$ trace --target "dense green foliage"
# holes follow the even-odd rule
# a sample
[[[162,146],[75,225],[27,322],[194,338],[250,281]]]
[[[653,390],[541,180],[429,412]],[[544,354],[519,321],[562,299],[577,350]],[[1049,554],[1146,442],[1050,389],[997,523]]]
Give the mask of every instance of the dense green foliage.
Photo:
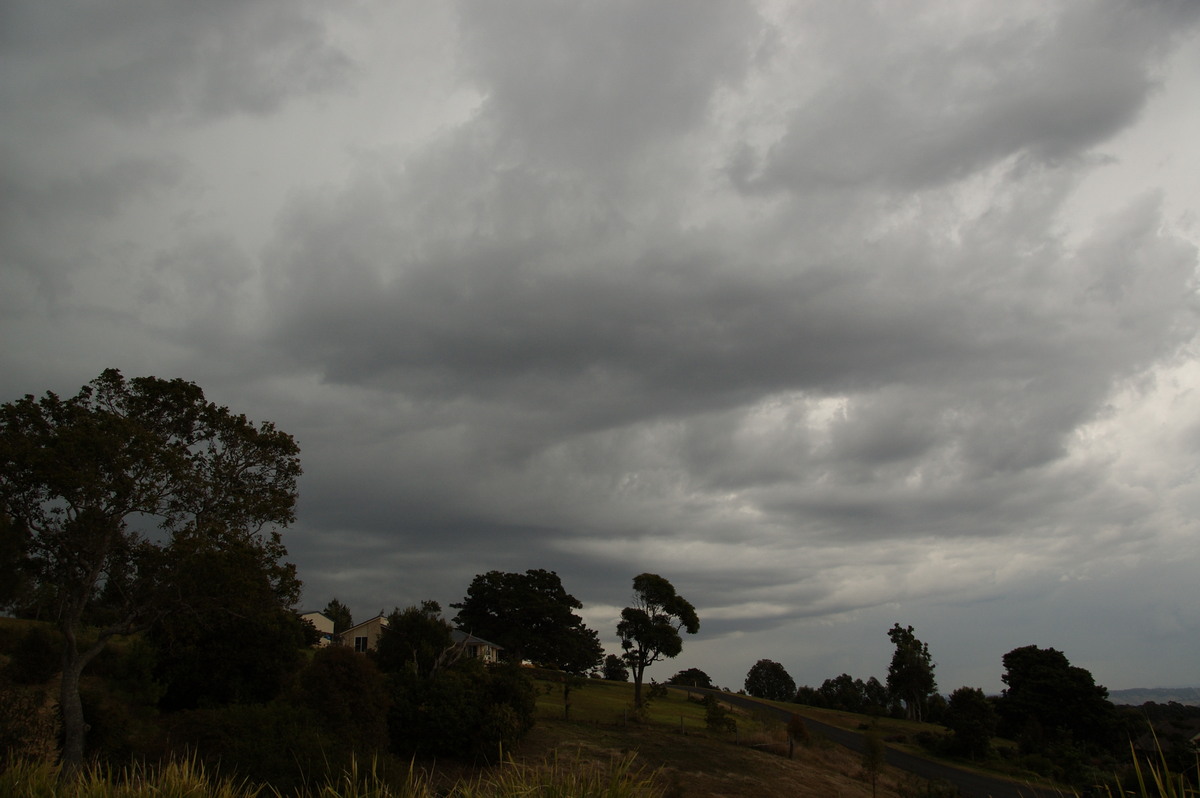
[[[462,655],[463,651],[455,649],[452,638],[452,626],[442,618],[440,605],[434,601],[425,601],[419,606],[411,606],[401,610],[397,608],[388,616],[386,625],[372,655],[382,671],[390,673],[411,672],[420,677],[430,676],[451,659]]]
[[[501,646],[504,659],[519,664],[527,659],[539,667],[549,667],[575,674],[585,674],[601,662],[602,652],[597,633],[585,626],[582,619],[572,611],[582,608],[582,603],[565,590],[557,573],[539,568],[519,573],[493,571],[478,575],[473,579],[463,600],[450,606],[459,610],[454,622],[458,628]]]
[[[208,401],[195,383],[149,377],[128,380],[111,368],[67,400],[49,392],[39,399],[31,395],[0,406],[0,514],[9,530],[19,530],[15,565],[10,551],[1,552],[23,577],[22,592],[6,598],[24,614],[56,622],[64,637],[60,701],[64,731],[63,760],[70,769],[81,765],[86,728],[80,691],[80,675],[113,635],[132,632],[189,603],[191,596],[175,587],[189,554],[235,543],[275,551],[274,528],[293,522],[299,462],[295,441],[269,423],[258,425]],[[86,624],[100,628],[92,643],[81,645],[80,633]]]
[[[1021,741],[1025,750],[1036,751],[1062,743],[1083,743],[1110,747],[1115,743],[1116,717],[1105,687],[1096,685],[1090,671],[1071,665],[1063,653],[1052,648],[1044,649],[1031,645],[1012,650],[1003,656],[1004,673],[1001,680],[1007,685],[997,705],[1001,734]]]
[[[291,792],[312,781],[322,779],[331,768],[338,768],[342,763],[332,759],[332,739],[323,733],[319,719],[311,710],[283,701],[267,704],[232,705],[213,709],[189,710],[171,714],[166,720],[170,750],[177,757],[195,756],[211,771],[225,777],[269,783],[282,792]]]
[[[312,711],[340,753],[347,754],[356,752],[360,755],[387,750],[389,743],[387,721],[389,694],[385,679],[373,660],[344,646],[329,646],[316,651],[308,665],[298,674],[290,695],[291,702]]]
[[[514,744],[533,724],[535,697],[530,681],[515,664],[487,670],[478,660],[468,659],[424,677],[410,670],[390,674],[390,707],[388,713],[388,727],[393,751],[399,755],[447,756],[488,759],[498,756],[503,749]]]
[[[188,608],[164,616],[148,631],[148,638],[157,650],[156,676],[166,686],[161,705],[166,710],[209,708],[235,703],[257,703],[271,701],[280,692],[284,679],[300,666],[300,649],[305,644],[304,627],[290,607],[299,586],[291,570],[278,567],[271,551],[233,540],[222,547],[207,545],[187,555],[188,567],[176,574],[173,589],[188,599]]]
[[[451,625],[442,618],[437,602],[429,601],[391,613],[372,657],[386,677],[387,732],[391,750],[401,756],[421,755],[484,758],[494,757],[503,747],[512,745],[532,726],[535,700],[529,680],[516,665],[487,668],[478,660],[467,656],[465,648],[453,642]]]
[[[6,675],[16,684],[28,685],[44,683],[60,670],[62,662],[63,639],[61,634],[44,625],[35,625],[26,630],[12,654],[11,659],[6,669]]]
[[[782,664],[768,659],[760,659],[752,666],[747,674],[744,685],[746,693],[755,697],[778,701],[790,701],[796,696],[796,686],[794,681]]]
[[[826,680],[816,689],[804,685],[797,689],[794,699],[796,703],[817,707],[864,714],[881,715],[888,714],[894,703],[886,687],[874,677],[864,681],[844,673]]]

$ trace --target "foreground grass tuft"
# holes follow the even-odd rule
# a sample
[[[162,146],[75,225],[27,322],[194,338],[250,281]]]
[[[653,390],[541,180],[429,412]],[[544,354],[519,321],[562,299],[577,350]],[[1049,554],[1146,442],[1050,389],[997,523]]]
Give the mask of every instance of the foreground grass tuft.
[[[544,798],[661,798],[663,791],[656,785],[654,774],[646,774],[634,767],[632,755],[606,763],[554,757],[540,766],[520,764],[511,760],[486,776],[456,785],[447,792],[435,789],[425,774],[412,767],[399,782],[385,780],[374,765],[363,773],[355,761],[346,772],[318,787],[301,791],[296,798],[524,798],[534,795]],[[213,777],[196,760],[179,760],[157,768],[134,766],[117,772],[101,767],[87,768],[77,779],[60,781],[60,770],[56,765],[12,759],[0,774],[0,798],[229,798],[285,798],[271,787]]]
[[[1143,798],[1200,798],[1200,790],[1189,786],[1184,776],[1170,771],[1161,745],[1155,734],[1155,743],[1159,756],[1159,763],[1147,762],[1144,767],[1140,758],[1131,743],[1131,755],[1139,791],[1137,795]],[[1200,772],[1200,754],[1197,754],[1197,771]]]
[[[16,760],[8,762],[0,776],[0,798],[141,798],[148,796],[167,798],[257,798],[265,792],[262,786],[213,778],[204,769],[203,765],[191,759],[172,761],[157,769],[136,765],[117,772],[98,766],[87,768],[76,779],[62,779],[60,768],[51,763]]]

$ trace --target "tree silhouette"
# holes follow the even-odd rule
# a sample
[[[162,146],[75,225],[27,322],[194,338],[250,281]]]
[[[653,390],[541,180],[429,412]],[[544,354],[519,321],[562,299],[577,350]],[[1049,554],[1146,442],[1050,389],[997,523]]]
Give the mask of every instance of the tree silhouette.
[[[904,629],[897,622],[887,634],[896,647],[888,672],[887,687],[894,698],[904,703],[908,719],[921,721],[925,716],[929,698],[936,690],[936,682],[933,674],[934,666],[927,645],[916,638],[912,625]]]
[[[673,658],[682,651],[681,629],[695,635],[699,628],[699,620],[692,604],[678,594],[670,582],[657,574],[643,573],[633,579],[634,601],[632,606],[623,609],[617,631],[634,679],[636,708],[641,709],[644,705],[642,693],[643,677],[647,666],[663,658]]]
[[[71,773],[82,764],[86,727],[79,690],[81,672],[112,636],[142,630],[164,613],[188,604],[190,597],[172,588],[190,553],[237,544],[259,549],[268,560],[284,553],[277,530],[294,520],[297,476],[301,473],[296,442],[267,421],[258,426],[208,401],[195,383],[149,377],[128,380],[111,368],[66,400],[49,391],[40,399],[30,395],[0,407],[0,512],[27,536],[20,557],[21,570],[34,586],[37,613],[55,620],[65,639],[60,697],[63,726],[62,764]],[[99,627],[95,642],[82,643],[79,633],[85,624]]]

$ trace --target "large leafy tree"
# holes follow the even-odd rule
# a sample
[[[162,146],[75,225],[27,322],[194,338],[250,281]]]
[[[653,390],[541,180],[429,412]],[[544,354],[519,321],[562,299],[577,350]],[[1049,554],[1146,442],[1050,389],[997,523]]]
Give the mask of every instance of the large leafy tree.
[[[18,524],[4,512],[0,512],[0,607],[9,607],[20,603],[25,596],[28,586],[22,563],[27,547],[27,531],[23,526]]]
[[[0,407],[0,510],[25,537],[20,564],[32,585],[38,615],[54,619],[65,637],[60,702],[63,724],[63,765],[72,771],[82,762],[86,727],[79,691],[80,675],[112,635],[145,628],[158,617],[190,602],[176,577],[186,570],[189,554],[234,543],[280,553],[278,529],[293,521],[300,466],[296,441],[267,422],[258,425],[206,400],[201,389],[191,382],[146,377],[127,380],[111,368],[68,399],[49,392],[40,398],[29,395]],[[85,624],[98,626],[86,641],[80,634]]]
[[[699,630],[699,620],[693,605],[677,593],[674,587],[668,580],[657,574],[643,573],[633,579],[634,601],[632,606],[623,609],[617,631],[634,679],[636,708],[643,707],[642,687],[645,670],[650,664],[664,658],[673,658],[682,651],[681,630],[693,635]]]
[[[1002,659],[1005,671],[1001,678],[1006,686],[997,705],[1001,721],[1001,731],[1005,736],[1029,738],[1029,729],[1037,729],[1035,736],[1044,736],[1046,744],[1070,738],[1080,742],[1108,743],[1115,730],[1116,716],[1105,686],[1097,685],[1089,670],[1071,665],[1065,654],[1053,648],[1043,649],[1030,645],[1009,651]]]
[[[887,634],[896,648],[887,675],[887,687],[894,698],[904,703],[907,718],[911,720],[923,720],[926,716],[930,697],[936,692],[937,687],[933,672],[935,668],[927,644],[917,639],[912,626],[902,627],[897,622]]]
[[[603,651],[596,632],[588,628],[573,610],[582,609],[582,603],[565,590],[558,575],[552,571],[533,569],[522,573],[491,571],[474,577],[462,602],[449,605],[459,611],[453,621],[459,628],[504,647],[502,653],[506,660],[519,663],[527,659],[539,665],[550,666],[573,674],[585,674],[601,662]]]
[[[746,677],[744,685],[746,692],[754,697],[778,701],[791,701],[796,695],[796,684],[782,664],[768,659],[760,659],[750,669]]]

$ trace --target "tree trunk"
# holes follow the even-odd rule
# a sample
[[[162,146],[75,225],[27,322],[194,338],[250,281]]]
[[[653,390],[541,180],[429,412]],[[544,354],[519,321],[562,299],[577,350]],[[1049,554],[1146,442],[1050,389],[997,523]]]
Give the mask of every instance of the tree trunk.
[[[63,730],[63,745],[60,757],[61,777],[65,779],[74,777],[83,766],[86,735],[90,727],[84,716],[80,691],[80,681],[82,672],[88,663],[104,648],[106,635],[102,635],[98,641],[83,653],[79,652],[74,628],[65,628],[64,632],[65,642],[59,703]]]
[[[68,652],[64,656],[64,665],[62,674],[59,700],[64,740],[60,760],[62,767],[62,776],[67,779],[76,775],[82,766],[85,740],[88,727],[84,717],[80,692],[80,678],[84,663],[76,650],[72,639],[68,644]]]

